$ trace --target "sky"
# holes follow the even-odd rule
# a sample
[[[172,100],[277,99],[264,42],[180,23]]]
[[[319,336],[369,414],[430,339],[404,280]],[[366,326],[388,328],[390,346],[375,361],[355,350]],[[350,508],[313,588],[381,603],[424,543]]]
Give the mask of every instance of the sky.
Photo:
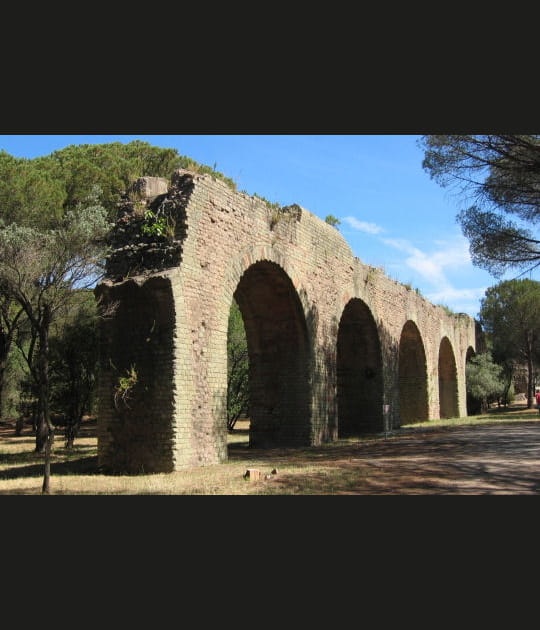
[[[43,135],[0,135],[0,149],[14,156],[32,159],[75,144],[127,143],[137,139],[160,147],[177,149],[178,153],[211,167],[234,180],[239,191],[256,194],[281,205],[296,203],[322,219],[331,214],[340,220],[338,228],[357,257],[365,264],[382,268],[387,276],[418,289],[429,301],[477,318],[484,291],[501,280],[471,264],[468,244],[456,219],[457,212],[468,205],[450,191],[437,185],[422,168],[423,152],[417,144],[421,136],[409,135],[72,135]],[[515,277],[517,272],[502,278]]]

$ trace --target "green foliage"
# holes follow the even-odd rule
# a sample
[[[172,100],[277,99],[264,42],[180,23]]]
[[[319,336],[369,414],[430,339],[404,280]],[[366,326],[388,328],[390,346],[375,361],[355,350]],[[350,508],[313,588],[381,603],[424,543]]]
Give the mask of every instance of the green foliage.
[[[132,364],[129,370],[126,370],[126,375],[119,377],[115,387],[114,400],[116,408],[119,409],[119,403],[121,400],[125,407],[129,408],[128,400],[132,397],[133,390],[138,381],[138,374],[135,365]]]
[[[145,142],[135,141],[127,144],[116,143],[89,145],[72,145],[35,160],[37,166],[52,179],[62,183],[65,191],[64,209],[75,207],[86,199],[93,186],[98,185],[102,191],[100,202],[106,208],[109,219],[113,219],[116,213],[116,205],[130,184],[140,176],[170,177],[174,169],[181,167],[181,161],[175,149],[164,149],[152,146]]]
[[[325,222],[330,225],[337,228],[341,223],[341,221],[333,215],[330,214],[325,217]]]
[[[482,413],[486,413],[489,403],[494,401],[501,397],[505,394],[506,384],[503,368],[499,365],[493,362],[492,358],[490,353],[482,353],[473,357],[467,362],[466,369],[466,377],[467,393],[475,400],[479,402],[480,409]]]
[[[493,358],[499,364],[514,362],[519,364],[526,363],[528,368],[528,404],[532,405],[532,396],[534,385],[534,367],[538,360],[540,353],[540,283],[529,279],[502,281],[487,290],[485,296],[482,300],[479,317],[480,323],[490,338],[492,345]]]
[[[464,199],[474,199],[475,205],[461,211],[457,216],[464,234],[469,240],[473,264],[483,268],[498,277],[511,268],[530,268],[540,264],[540,242],[529,227],[534,228],[540,218],[540,135],[501,135],[443,135],[423,136],[419,144],[425,152],[423,167],[437,183],[444,187],[454,187]]]
[[[189,157],[179,155],[176,149],[156,147],[146,142],[137,140],[126,144],[119,143],[71,145],[48,155],[29,160],[15,158],[4,151],[0,151],[0,203],[4,223],[15,222],[31,226],[51,227],[53,222],[60,219],[65,211],[85,202],[94,187],[98,186],[101,191],[99,202],[106,209],[109,220],[115,220],[118,203],[130,184],[139,177],[150,176],[169,178],[176,168],[185,168],[201,174],[208,174],[223,181],[235,191],[236,186],[233,180],[205,165],[201,165]]]
[[[15,158],[4,151],[0,151],[0,226],[15,223],[35,227],[50,227],[53,222],[61,217],[66,194],[61,180],[51,178],[37,167],[35,161]]]
[[[240,417],[248,412],[249,398],[249,363],[246,334],[241,313],[237,304],[234,300],[230,310],[228,326],[227,351],[228,355],[228,376],[227,399],[227,428],[231,432]]]
[[[206,165],[202,165],[188,156],[179,155],[176,149],[156,147],[146,142],[137,140],[126,144],[120,143],[71,145],[48,155],[29,160],[16,158],[4,151],[0,151],[0,204],[4,223],[17,222],[26,225],[51,227],[51,221],[60,219],[64,211],[85,202],[95,185],[101,189],[100,203],[106,208],[109,219],[115,219],[116,205],[131,183],[140,176],[151,176],[169,178],[175,169],[182,168],[201,174],[207,174],[223,181],[235,191],[237,186],[232,179]]]
[[[147,210],[144,215],[145,221],[141,228],[141,232],[146,235],[149,236],[165,237],[171,233],[171,227],[167,218],[163,215],[157,216],[152,210]]]
[[[66,446],[71,448],[84,414],[91,411],[97,372],[97,309],[93,292],[83,291],[74,296],[72,307],[63,320],[56,325],[57,331],[50,341],[50,367],[51,407],[54,412],[64,417],[66,422]]]
[[[106,213],[104,208],[96,204],[97,190],[93,190],[85,205],[79,204],[73,209],[66,211],[63,218],[54,229],[41,229],[11,223],[0,230],[0,284],[3,294],[7,295],[23,309],[29,329],[28,351],[25,355],[30,373],[38,388],[38,424],[36,434],[36,450],[41,453],[45,448],[46,458],[43,492],[48,493],[50,458],[54,432],[50,414],[51,391],[50,376],[50,363],[51,355],[49,343],[51,327],[60,315],[73,305],[74,288],[81,289],[93,285],[102,271],[102,264],[106,251],[103,241],[109,227],[105,219]]]

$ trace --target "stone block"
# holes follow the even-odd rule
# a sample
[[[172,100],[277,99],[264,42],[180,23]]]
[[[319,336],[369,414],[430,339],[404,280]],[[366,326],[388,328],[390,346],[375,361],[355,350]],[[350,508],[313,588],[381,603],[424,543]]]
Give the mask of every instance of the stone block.
[[[140,199],[152,199],[160,195],[168,193],[168,183],[167,179],[158,177],[141,177],[134,182],[128,189],[128,194],[135,195]]]

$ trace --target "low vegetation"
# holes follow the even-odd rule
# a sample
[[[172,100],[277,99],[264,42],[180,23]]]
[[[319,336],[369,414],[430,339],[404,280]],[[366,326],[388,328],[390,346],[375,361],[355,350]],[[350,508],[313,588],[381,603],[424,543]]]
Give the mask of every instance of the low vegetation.
[[[71,449],[57,448],[52,455],[51,470],[51,494],[124,495],[154,494],[177,495],[240,495],[337,494],[358,493],[380,466],[376,453],[371,453],[371,460],[366,460],[363,454],[367,448],[394,446],[401,458],[400,441],[416,435],[421,439],[432,432],[447,431],[468,425],[529,423],[540,420],[537,410],[526,409],[523,404],[506,408],[492,408],[486,414],[464,418],[444,419],[409,425],[388,435],[375,434],[341,440],[318,447],[290,449],[251,450],[248,445],[248,422],[243,420],[237,422],[235,428],[229,435],[229,461],[224,464],[193,468],[169,474],[135,475],[104,475],[98,470],[97,455],[96,420],[89,417],[82,423],[77,440]],[[31,427],[26,427],[20,436],[15,436],[14,423],[4,422],[0,427],[0,494],[40,494],[43,465],[43,456],[36,453],[34,447],[35,441]],[[261,472],[261,479],[252,482],[243,477],[248,469],[255,469]]]

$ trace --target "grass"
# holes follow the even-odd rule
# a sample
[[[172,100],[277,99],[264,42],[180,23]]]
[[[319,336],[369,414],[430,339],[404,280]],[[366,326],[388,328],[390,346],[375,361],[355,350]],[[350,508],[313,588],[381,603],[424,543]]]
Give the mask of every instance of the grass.
[[[263,450],[249,448],[247,425],[239,424],[233,434],[229,436],[229,461],[223,464],[192,468],[168,474],[136,475],[106,475],[99,472],[97,464],[96,420],[84,422],[72,452],[64,448],[60,430],[54,448],[51,469],[51,494],[116,495],[160,494],[169,495],[211,495],[342,494],[355,493],[379,473],[378,457],[393,447],[399,457],[403,457],[401,442],[415,435],[435,431],[445,431],[468,425],[530,422],[539,418],[537,409],[528,410],[521,404],[505,409],[492,409],[488,414],[464,418],[438,420],[408,425],[387,435],[375,434],[341,440],[320,446],[292,449],[287,448]],[[12,423],[2,423],[0,427],[0,494],[41,494],[44,456],[34,453],[35,439],[29,428],[25,428],[23,435],[16,437]],[[247,469],[258,469],[264,478],[254,482],[243,478]],[[277,474],[271,474],[272,469],[277,469]]]

